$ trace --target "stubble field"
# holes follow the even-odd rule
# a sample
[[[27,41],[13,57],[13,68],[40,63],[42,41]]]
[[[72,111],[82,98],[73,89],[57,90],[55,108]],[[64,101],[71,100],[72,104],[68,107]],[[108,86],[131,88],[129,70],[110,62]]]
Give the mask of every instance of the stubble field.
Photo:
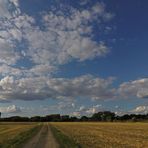
[[[30,138],[35,131],[40,126],[37,126],[37,123],[19,123],[13,122],[15,123],[10,122],[12,123],[0,123],[0,148],[7,147],[5,148],[10,147],[16,147],[20,146],[20,144],[24,142],[27,138]]]
[[[89,147],[96,148],[148,148],[148,123],[87,123],[83,122],[85,123],[52,123],[52,127],[53,126],[60,130],[61,132],[69,137],[82,146],[82,148],[91,148]]]
[[[56,122],[52,123],[0,123],[0,148],[11,148],[9,147],[18,148],[22,148],[28,143],[27,147],[31,143],[36,144],[34,147],[36,148],[36,145],[40,148],[46,147],[59,148],[58,144],[64,148],[101,148],[148,148],[148,123],[113,123],[93,122]],[[33,148],[34,146],[30,146],[29,148]],[[38,142],[42,145],[40,147]]]

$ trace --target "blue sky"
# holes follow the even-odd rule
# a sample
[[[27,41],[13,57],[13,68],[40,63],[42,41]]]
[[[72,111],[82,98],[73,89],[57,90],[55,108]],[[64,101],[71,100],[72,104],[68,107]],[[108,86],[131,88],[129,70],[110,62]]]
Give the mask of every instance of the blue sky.
[[[148,62],[147,58],[148,52],[148,44],[147,39],[148,27],[147,10],[148,1],[132,0],[129,1],[117,0],[56,0],[0,0],[0,110],[4,116],[20,115],[25,116],[42,115],[54,113],[68,114],[77,116],[84,115],[89,115],[101,110],[111,110],[118,114],[129,113],[148,113],[148,87],[147,68]]]

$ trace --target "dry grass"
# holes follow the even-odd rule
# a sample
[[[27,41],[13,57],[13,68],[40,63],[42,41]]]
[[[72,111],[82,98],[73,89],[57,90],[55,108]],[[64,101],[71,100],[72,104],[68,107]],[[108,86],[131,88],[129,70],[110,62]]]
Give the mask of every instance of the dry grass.
[[[83,122],[85,123],[52,123],[53,127],[54,126],[63,132],[63,133],[71,138],[73,138],[75,142],[80,143],[82,147],[87,148],[91,148],[89,147],[96,148],[148,148],[148,123],[89,123]]]
[[[28,131],[37,125],[36,123],[0,123],[0,145],[4,145],[4,144],[9,142],[9,141],[13,139],[18,135],[26,131]]]

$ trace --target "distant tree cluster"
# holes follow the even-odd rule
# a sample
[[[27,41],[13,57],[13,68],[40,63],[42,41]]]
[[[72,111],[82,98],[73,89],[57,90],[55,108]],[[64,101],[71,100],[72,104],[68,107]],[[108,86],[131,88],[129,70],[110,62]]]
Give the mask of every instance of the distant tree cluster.
[[[148,114],[140,115],[142,114],[126,114],[122,116],[119,116],[112,112],[108,111],[101,111],[103,112],[94,113],[91,117],[83,116],[79,118],[77,117],[72,117],[68,115],[53,114],[45,116],[40,116],[28,117],[12,116],[14,117],[1,118],[0,121],[3,122],[76,122],[93,121],[107,122],[126,121],[134,121],[132,122],[141,121],[148,121]]]

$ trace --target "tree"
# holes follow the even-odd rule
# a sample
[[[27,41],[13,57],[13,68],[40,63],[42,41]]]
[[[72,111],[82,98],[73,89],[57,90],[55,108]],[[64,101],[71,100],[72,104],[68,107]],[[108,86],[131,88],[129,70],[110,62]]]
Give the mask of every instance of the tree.
[[[89,118],[86,116],[82,116],[80,120],[81,121],[89,121]]]
[[[61,121],[65,122],[63,121],[67,122],[65,121],[70,121],[70,119],[69,115],[64,115],[62,116],[61,117]]]
[[[30,120],[30,121],[35,122],[40,122],[41,121],[41,117],[39,116],[33,116],[35,117],[31,117]]]
[[[55,122],[61,121],[61,117],[60,114],[53,114],[51,115],[47,115],[46,117],[46,121],[50,121]]]
[[[109,111],[105,111],[103,112],[99,112],[92,115],[91,119],[94,121],[113,121],[115,118],[115,113]]]

